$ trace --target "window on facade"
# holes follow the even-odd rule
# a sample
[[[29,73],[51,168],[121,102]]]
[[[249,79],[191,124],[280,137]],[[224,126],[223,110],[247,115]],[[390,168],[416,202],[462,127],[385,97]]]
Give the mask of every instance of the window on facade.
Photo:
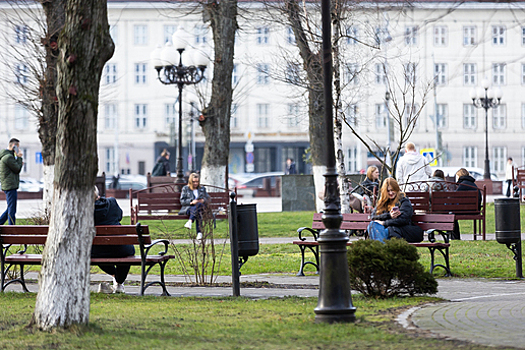
[[[104,71],[102,80],[105,85],[114,84],[117,82],[117,64],[115,63],[107,63],[104,68]]]
[[[164,31],[163,29],[164,39],[164,43],[172,43],[172,38],[173,32],[174,34],[177,29],[177,25],[164,25]]]
[[[300,123],[300,112],[301,114],[300,104],[296,103],[291,103],[289,104],[288,105],[288,110],[287,127],[292,128],[297,127]]]
[[[104,124],[106,129],[115,129],[117,126],[117,104],[113,103],[108,103],[104,105],[104,116],[105,122]]]
[[[522,41],[522,45],[525,45],[525,27],[522,27],[521,29]]]
[[[146,84],[147,80],[147,64],[145,63],[137,63],[139,64],[135,64],[135,83],[138,84]]]
[[[29,27],[26,25],[15,25],[14,29],[15,33],[15,42],[18,44],[24,44],[27,42],[29,34]]]
[[[521,108],[521,124],[523,129],[525,129],[525,103],[522,103]]]
[[[262,85],[270,84],[269,83],[269,65],[264,63],[259,63],[261,64],[257,64],[257,84]]]
[[[492,167],[492,171],[497,172],[504,172],[505,170],[505,166],[507,162],[506,151],[506,147],[493,147],[493,159],[491,163]]]
[[[463,148],[463,166],[466,167],[477,167],[477,147],[471,146],[467,146]]]
[[[359,159],[358,160],[359,155],[358,151],[357,146],[354,146],[348,149],[348,172],[353,173],[357,173],[361,169],[358,169]]]
[[[141,129],[146,128],[147,126],[147,104],[135,104],[135,127]]]
[[[239,81],[238,66],[238,64],[234,64],[232,72],[232,83],[233,85],[237,85]]]
[[[106,173],[109,174],[115,173],[116,168],[115,157],[115,148],[113,147],[106,147],[105,150],[106,159],[105,168]]]
[[[347,121],[352,127],[356,127],[358,124],[358,105],[356,104],[348,104],[346,108],[345,115]]]
[[[474,85],[474,87],[477,83],[476,64],[474,63],[467,63],[462,65],[463,66],[464,85]]]
[[[522,68],[521,71],[521,82],[524,86],[525,84],[525,64],[522,64],[521,67]]]
[[[200,45],[208,43],[207,42],[207,38],[208,26],[206,25],[196,25],[194,30],[195,36],[195,44],[200,44]]]
[[[505,129],[506,127],[506,106],[505,104],[501,104],[494,108],[492,109],[493,117],[493,128],[496,129]]]
[[[357,44],[357,40],[359,39],[358,34],[359,34],[357,26],[350,26],[346,28],[346,43],[349,45],[353,45]]]
[[[492,70],[493,74],[492,75],[493,79],[492,80],[494,85],[505,85],[506,81],[506,64],[504,63],[494,63],[492,66]]]
[[[420,111],[419,104],[415,103],[416,104],[407,104],[404,111],[403,116],[403,122],[405,126],[407,126],[411,124],[415,127],[419,127],[419,115]],[[439,114],[439,109],[438,112]]]
[[[29,117],[29,113],[27,109],[27,108],[20,104],[16,104],[15,106],[14,115],[14,121],[15,121],[14,125],[15,129],[19,130],[23,130],[27,129],[29,125],[28,121]]]
[[[143,46],[148,44],[148,30],[147,25],[134,25],[134,45],[136,45]]]
[[[296,40],[295,35],[291,26],[287,26],[286,31],[286,39],[288,44],[294,45],[296,44]]]
[[[447,82],[447,65],[443,63],[438,63],[434,65],[434,77],[436,85],[445,85]]]
[[[476,27],[474,26],[464,26],[463,29],[463,45],[466,46],[471,46],[476,44]]]
[[[114,24],[115,25],[110,25],[110,35],[115,45],[118,45],[118,25]]]
[[[405,27],[405,41],[406,45],[409,45],[414,46],[418,44],[418,27],[416,26],[407,26],[409,27]]]
[[[380,63],[376,63],[374,67],[375,67],[375,83],[378,84],[386,84],[387,80],[386,72],[386,68],[384,64]]]
[[[346,64],[344,72],[344,83],[347,84],[357,85],[359,82],[359,65],[354,63],[348,63],[350,64]]]
[[[505,36],[506,30],[505,26],[497,25],[499,26],[492,26],[492,43],[495,45],[505,45]]]
[[[416,64],[411,62],[412,63],[407,63],[404,65],[404,69],[405,81],[406,83],[411,85],[415,85],[416,81]]]
[[[269,104],[258,104],[256,105],[257,111],[257,127],[260,128],[268,128],[269,126]]]
[[[269,37],[270,29],[271,28],[263,26],[265,27],[260,27],[256,28],[256,43],[260,45],[267,44],[269,43]]]
[[[474,105],[470,104],[464,104],[463,107],[463,125],[464,129],[476,129],[477,125],[477,109]]]
[[[387,118],[388,112],[384,103],[380,103],[375,105],[375,110],[376,128],[381,129],[383,129],[387,127]]]
[[[164,105],[165,117],[165,126],[168,127],[175,124],[177,120],[178,112],[176,103],[167,103]]]
[[[448,124],[448,105],[446,104],[437,104],[436,106],[436,110],[438,119],[437,120],[437,124],[439,128],[446,128]]]
[[[292,62],[288,62],[286,67],[285,78],[287,83],[294,84],[299,84],[301,80],[300,77],[301,68],[299,64]]]
[[[17,83],[23,85],[28,83],[29,79],[29,67],[26,65],[22,63],[18,63],[15,67],[15,78]]]
[[[446,46],[448,41],[448,30],[446,26],[434,26],[434,46]]]
[[[238,104],[234,103],[232,103],[231,108],[230,129],[235,129],[239,127],[239,123],[238,112],[239,108]]]

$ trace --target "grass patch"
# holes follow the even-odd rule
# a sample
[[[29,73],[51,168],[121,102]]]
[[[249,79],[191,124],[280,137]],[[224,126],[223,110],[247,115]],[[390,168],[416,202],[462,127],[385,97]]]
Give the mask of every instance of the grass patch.
[[[404,332],[393,320],[400,308],[405,308],[436,300],[432,298],[399,298],[388,300],[372,300],[353,295],[353,302],[357,309],[358,322],[351,324],[314,324],[314,310],[318,299],[292,297],[280,299],[254,300],[243,298],[183,298],[141,297],[125,295],[91,295],[90,324],[86,327],[78,327],[73,331],[61,331],[45,333],[26,328],[34,308],[35,294],[0,293],[0,349],[142,349],[149,348],[174,349],[383,349],[456,349],[460,343],[464,349],[492,349],[488,347],[422,337],[415,337]]]

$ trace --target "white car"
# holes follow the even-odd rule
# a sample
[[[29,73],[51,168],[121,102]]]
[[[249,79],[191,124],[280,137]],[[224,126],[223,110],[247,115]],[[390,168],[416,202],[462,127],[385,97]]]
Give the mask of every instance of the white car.
[[[31,178],[20,178],[19,187],[18,191],[25,192],[38,192],[42,190],[43,190],[43,184],[42,184],[36,180]]]

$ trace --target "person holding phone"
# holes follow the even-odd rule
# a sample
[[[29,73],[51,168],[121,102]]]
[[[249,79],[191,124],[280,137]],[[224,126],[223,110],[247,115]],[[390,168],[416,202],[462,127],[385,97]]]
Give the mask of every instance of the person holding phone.
[[[380,198],[377,203],[376,207],[373,211],[371,217],[373,221],[368,225],[368,232],[371,239],[376,239],[382,241],[393,237],[398,238],[403,238],[408,242],[415,243],[423,241],[423,231],[420,227],[413,224],[412,221],[413,209],[410,201],[400,190],[398,182],[393,178],[386,178],[381,188]]]
[[[9,225],[16,225],[17,195],[17,190],[19,187],[19,175],[23,165],[22,153],[19,148],[20,141],[13,137],[9,142],[7,149],[0,151],[0,180],[1,190],[5,192],[7,204],[7,208],[4,213],[0,216],[0,225],[4,225],[7,220]]]

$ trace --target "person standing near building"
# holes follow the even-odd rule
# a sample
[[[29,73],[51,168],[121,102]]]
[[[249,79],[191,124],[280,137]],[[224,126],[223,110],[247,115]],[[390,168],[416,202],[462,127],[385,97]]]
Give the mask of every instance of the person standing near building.
[[[286,168],[285,175],[291,175],[296,174],[296,165],[292,158],[287,158],[286,163]]]
[[[406,184],[409,182],[428,180],[432,173],[431,169],[426,159],[420,154],[416,150],[415,144],[411,142],[408,142],[405,147],[405,154],[398,160],[396,171],[396,178],[399,184],[403,185],[404,191],[410,191],[412,188],[407,188]]]
[[[170,163],[169,165],[170,152],[165,149],[164,149],[159,157],[157,158],[156,163],[152,171],[151,175],[154,176],[166,176],[170,171]]]
[[[515,164],[512,157],[509,157],[506,165],[505,178],[507,185],[506,197],[510,197],[513,192],[513,175]]]
[[[24,163],[23,162],[22,153],[19,148],[20,141],[13,137],[9,142],[8,148],[0,151],[0,181],[1,189],[5,192],[7,204],[7,209],[0,217],[0,225],[4,225],[7,220],[9,225],[16,225],[16,219],[15,217],[17,208],[17,190],[19,187],[19,175]]]

